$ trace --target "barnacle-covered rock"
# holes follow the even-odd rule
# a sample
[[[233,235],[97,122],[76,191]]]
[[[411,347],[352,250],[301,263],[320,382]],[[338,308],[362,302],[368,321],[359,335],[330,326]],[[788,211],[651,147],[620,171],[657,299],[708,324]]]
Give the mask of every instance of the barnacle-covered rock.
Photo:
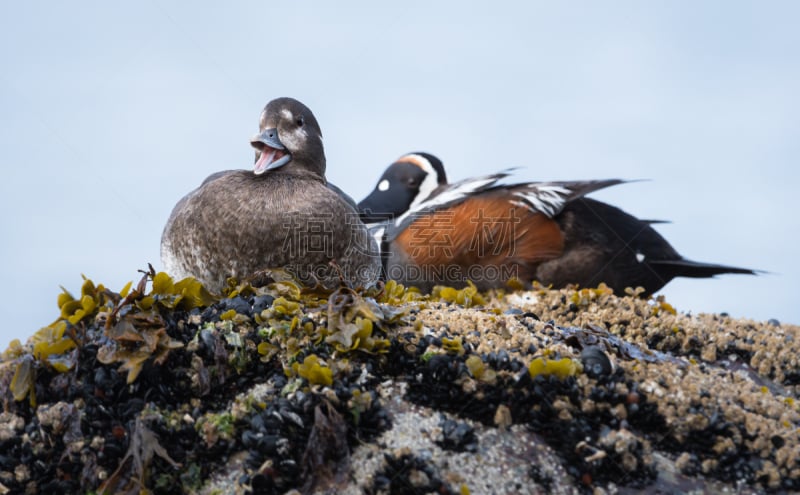
[[[734,319],[719,315],[684,315],[662,297],[642,299],[634,288],[627,297],[615,297],[607,287],[551,290],[538,286],[481,293],[471,285],[459,290],[440,286],[430,295],[391,282],[369,290],[306,288],[278,269],[244,281],[230,280],[222,295],[212,295],[194,279],[176,280],[149,268],[139,282],[115,292],[85,278],[79,298],[63,291],[56,320],[23,343],[13,341],[0,359],[0,492],[211,493],[378,493],[435,491],[439,493],[558,493],[648,491],[795,491],[800,489],[799,327]]]

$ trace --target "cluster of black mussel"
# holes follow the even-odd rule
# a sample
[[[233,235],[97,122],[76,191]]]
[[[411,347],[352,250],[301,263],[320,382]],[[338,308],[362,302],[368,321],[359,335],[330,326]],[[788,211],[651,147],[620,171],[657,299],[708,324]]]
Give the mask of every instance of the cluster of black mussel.
[[[563,458],[566,471],[586,489],[608,482],[644,488],[658,477],[652,461],[641,443],[628,450],[636,459],[636,470],[629,470],[614,451],[599,457],[576,445],[597,445],[603,436],[624,427],[658,439],[670,451],[663,418],[618,366],[615,370],[601,350],[583,349],[584,372],[595,380],[588,397],[573,376],[540,375],[532,377],[526,364],[502,351],[478,356],[485,366],[499,372],[496,381],[478,384],[480,393],[465,391],[459,382],[470,372],[465,360],[475,353],[468,343],[460,353],[446,352],[447,329],[422,336],[403,322],[382,327],[391,344],[385,353],[347,353],[348,366],[340,367],[329,387],[305,383],[287,373],[280,355],[264,361],[255,348],[262,338],[254,324],[238,342],[211,328],[232,310],[250,318],[271,306],[275,297],[261,294],[222,299],[205,308],[161,310],[169,336],[184,345],[171,351],[163,364],[147,362],[131,384],[122,368],[97,361],[97,351],[106,339],[102,318],[84,320],[71,331],[79,344],[74,350],[77,365],[63,373],[43,365],[36,367],[35,389],[27,400],[11,400],[9,373],[4,374],[0,388],[6,413],[25,422],[21,430],[0,436],[0,483],[14,493],[139,493],[143,486],[154,493],[194,492],[225,468],[232,459],[245,451],[243,475],[232,481],[254,494],[283,493],[294,488],[309,492],[347,480],[349,453],[359,444],[374,439],[392,424],[378,397],[379,384],[390,377],[408,382],[406,400],[488,425],[495,425],[498,404],[508,408],[515,424],[525,424]],[[445,483],[432,462],[410,454],[385,454],[382,471],[375,473],[368,493],[462,493]],[[440,446],[446,450],[476,452],[480,447],[474,430],[465,423],[442,418]],[[266,384],[271,392],[234,417],[230,403],[258,384]],[[345,358],[330,345],[320,341],[301,349],[293,359],[300,363],[311,353],[329,361]],[[728,464],[730,475],[753,482],[754,467]],[[529,481],[548,487],[554,481],[532,464]],[[613,406],[582,413],[580,403],[587,399]],[[568,419],[561,418],[556,405],[560,400],[575,405]],[[427,486],[415,486],[408,473],[424,471]],[[610,410],[621,403],[627,409],[626,419],[619,419]],[[515,314],[523,322],[537,319],[536,314]],[[675,445],[674,452],[686,451],[687,444]],[[533,356],[538,349],[526,349],[521,354]],[[712,447],[697,444],[698,454]],[[303,323],[325,324],[305,317]]]

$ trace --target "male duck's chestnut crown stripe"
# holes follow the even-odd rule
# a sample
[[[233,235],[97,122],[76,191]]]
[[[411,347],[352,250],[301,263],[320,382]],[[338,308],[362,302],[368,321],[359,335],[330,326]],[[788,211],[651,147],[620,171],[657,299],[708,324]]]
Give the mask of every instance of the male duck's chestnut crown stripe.
[[[338,285],[342,278],[354,285],[369,285],[376,282],[380,269],[377,247],[364,225],[356,217],[355,202],[325,180],[326,163],[319,124],[310,110],[299,101],[289,98],[279,98],[268,103],[261,115],[258,133],[250,141],[256,152],[256,160],[252,170],[231,170],[212,174],[196,189],[180,200],[172,212],[162,235],[161,254],[165,269],[175,277],[195,276],[213,290],[221,290],[228,277],[246,278],[270,268],[287,268],[308,283],[318,281],[329,286]],[[307,237],[317,231],[320,239]],[[308,227],[313,221],[316,231]]]
[[[618,179],[603,180],[501,184],[511,174],[508,170],[447,185],[441,160],[427,153],[412,153],[402,157],[387,168],[372,193],[359,204],[362,220],[373,225],[372,232],[381,245],[385,274],[399,277],[403,283],[429,289],[436,283],[456,285],[464,282],[467,271],[471,268],[497,266],[509,268],[523,280],[535,280],[558,287],[567,285],[596,286],[603,281],[619,293],[627,287],[643,286],[647,294],[657,291],[674,277],[708,277],[725,273],[755,274],[754,270],[685,260],[650,225],[653,221],[637,219],[617,208],[583,196],[599,189],[626,182]],[[474,280],[481,288],[502,287],[506,280],[486,277]],[[475,245],[492,243],[492,253],[480,252]],[[429,241],[437,232],[446,232],[437,244]],[[420,187],[427,182],[437,187]],[[490,225],[485,219],[494,219]],[[428,249],[419,249],[427,243]]]

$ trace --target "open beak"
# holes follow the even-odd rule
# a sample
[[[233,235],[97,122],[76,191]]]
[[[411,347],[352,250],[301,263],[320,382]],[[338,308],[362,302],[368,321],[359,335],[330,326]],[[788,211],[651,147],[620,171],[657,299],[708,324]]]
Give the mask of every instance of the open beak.
[[[251,144],[257,151],[258,155],[254,167],[254,172],[257,176],[268,171],[277,169],[289,163],[291,159],[291,155],[278,138],[278,132],[276,128],[269,128],[251,138]]]

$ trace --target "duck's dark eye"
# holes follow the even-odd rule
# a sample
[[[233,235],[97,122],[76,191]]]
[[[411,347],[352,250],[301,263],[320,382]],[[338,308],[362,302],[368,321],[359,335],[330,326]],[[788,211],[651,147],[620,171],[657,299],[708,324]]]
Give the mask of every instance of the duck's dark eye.
[[[296,123],[298,127],[302,127],[304,124],[304,118],[301,116],[297,118]]]
[[[419,185],[416,179],[412,178],[411,178],[407,180],[407,183],[409,187],[416,187]]]

